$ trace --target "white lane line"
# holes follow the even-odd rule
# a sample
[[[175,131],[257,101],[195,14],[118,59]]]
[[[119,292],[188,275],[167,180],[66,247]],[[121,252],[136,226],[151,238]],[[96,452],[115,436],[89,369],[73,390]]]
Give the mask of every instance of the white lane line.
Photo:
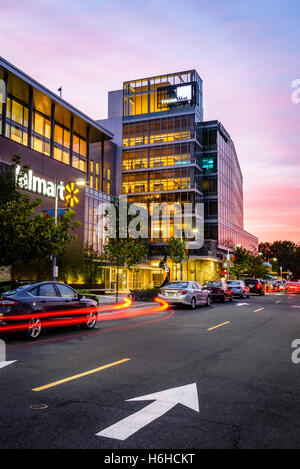
[[[277,304],[281,302],[281,300],[277,301],[274,303]]]
[[[260,308],[254,311],[254,312],[258,312],[264,309],[263,307],[261,308]]]

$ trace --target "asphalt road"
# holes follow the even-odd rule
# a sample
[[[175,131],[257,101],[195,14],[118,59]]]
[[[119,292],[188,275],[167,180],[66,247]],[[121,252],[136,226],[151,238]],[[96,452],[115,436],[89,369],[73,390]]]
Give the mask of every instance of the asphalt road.
[[[0,448],[87,448],[126,449],[279,448],[300,448],[300,442],[300,365],[292,362],[292,342],[300,337],[300,296],[283,294],[239,300],[225,304],[214,303],[210,308],[200,307],[193,311],[186,309],[176,309],[139,317],[102,322],[99,329],[87,332],[76,328],[52,331],[46,334],[36,343],[25,341],[18,337],[7,337],[7,360],[17,360],[0,370]],[[128,401],[135,398],[187,385],[194,385],[183,390],[184,400],[190,400],[184,393],[190,391],[194,409],[177,402],[172,405],[151,400]],[[140,429],[123,440],[96,434],[129,417],[125,423],[126,431],[140,425]],[[97,369],[92,373],[77,377],[77,374]],[[59,384],[57,380],[74,378]],[[142,411],[153,402],[159,403]],[[199,406],[199,413],[195,407],[195,398]],[[57,383],[47,388],[42,386]],[[150,423],[144,425],[146,417]]]

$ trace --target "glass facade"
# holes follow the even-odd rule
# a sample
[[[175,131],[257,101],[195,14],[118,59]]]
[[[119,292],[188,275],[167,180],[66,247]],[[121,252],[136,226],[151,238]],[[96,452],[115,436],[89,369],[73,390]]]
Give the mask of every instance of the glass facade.
[[[205,239],[210,239],[217,240],[219,248],[224,250],[231,249],[235,249],[237,244],[241,244],[243,247],[252,251],[257,249],[257,238],[243,230],[243,179],[234,145],[229,135],[220,122],[216,121],[199,123],[196,130],[198,137],[202,144],[202,150],[201,161],[203,172],[203,190],[205,213]]]
[[[196,111],[198,120],[202,120],[203,116],[202,105],[202,81],[195,70],[165,75],[130,81],[123,84],[123,92],[124,96],[123,103],[123,113],[124,117],[170,112],[182,112],[183,107],[190,107],[190,110]],[[192,86],[192,90],[187,87]]]
[[[200,155],[200,145],[195,132],[196,123],[202,119],[202,81],[195,71],[187,72],[132,81],[124,83],[123,92],[123,124],[122,193],[127,194],[129,203],[142,203],[152,216],[152,203],[168,203],[170,214],[170,224],[163,223],[163,215],[152,223],[149,234],[152,242],[167,243],[168,239],[174,235],[174,203],[179,204],[200,202],[202,198],[202,175]]]

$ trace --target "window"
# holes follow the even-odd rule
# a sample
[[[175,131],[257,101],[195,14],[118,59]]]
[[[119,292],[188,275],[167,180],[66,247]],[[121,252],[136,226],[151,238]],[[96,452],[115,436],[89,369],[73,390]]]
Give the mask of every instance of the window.
[[[38,296],[38,293],[39,287],[36,287],[31,290],[28,292],[33,296]]]
[[[68,298],[77,298],[77,295],[75,291],[69,287],[65,285],[57,284],[56,285],[57,289],[58,289],[61,296],[61,297]]]
[[[57,297],[57,294],[53,285],[49,283],[50,284],[46,284],[40,285],[39,290],[39,296],[53,297]]]

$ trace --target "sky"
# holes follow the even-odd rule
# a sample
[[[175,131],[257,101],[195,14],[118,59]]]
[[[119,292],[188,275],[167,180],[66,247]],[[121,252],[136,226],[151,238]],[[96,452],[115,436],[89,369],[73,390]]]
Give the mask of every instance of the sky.
[[[204,83],[204,120],[216,119],[222,122],[235,143],[244,179],[244,211],[245,229],[259,237],[260,242],[287,239],[300,243],[300,0],[213,0],[142,0],[84,0],[34,0],[10,1],[0,0],[1,23],[0,30],[1,56],[53,91],[62,86],[64,99],[94,119],[107,118],[107,91],[122,88],[123,81],[196,68]],[[294,89],[291,84],[298,79],[299,83]]]

